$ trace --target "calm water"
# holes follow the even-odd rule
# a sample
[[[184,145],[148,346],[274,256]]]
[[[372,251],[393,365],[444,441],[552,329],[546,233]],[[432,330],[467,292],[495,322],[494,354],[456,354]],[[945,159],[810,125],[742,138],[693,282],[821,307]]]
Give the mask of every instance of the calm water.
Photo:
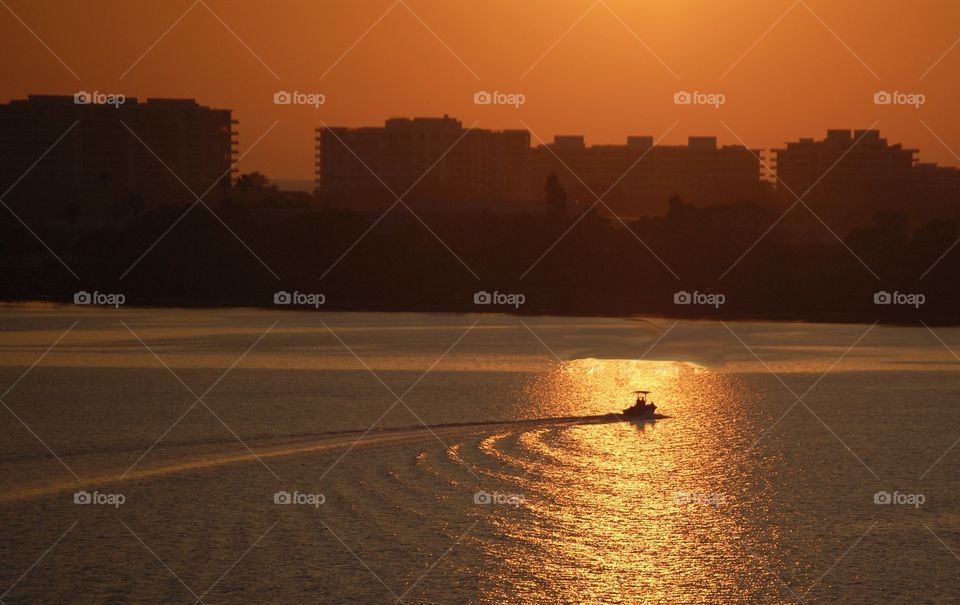
[[[0,432],[1,597],[4,603],[109,602],[306,603],[613,603],[960,602],[960,445],[960,362],[936,337],[960,352],[959,330],[792,324],[603,320],[477,316],[6,307],[0,311]],[[649,388],[666,418],[639,426],[602,417],[626,406],[635,388]],[[102,503],[76,504],[78,489]],[[893,504],[876,504],[877,492],[890,492]],[[276,504],[286,491],[300,503]]]

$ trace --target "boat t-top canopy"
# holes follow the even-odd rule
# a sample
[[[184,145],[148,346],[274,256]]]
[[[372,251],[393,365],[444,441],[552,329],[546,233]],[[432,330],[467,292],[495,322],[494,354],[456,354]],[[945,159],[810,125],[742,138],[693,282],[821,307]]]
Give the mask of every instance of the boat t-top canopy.
[[[634,391],[634,393],[639,395],[641,394],[646,395],[651,393],[653,391],[643,390],[636,390],[638,391]]]

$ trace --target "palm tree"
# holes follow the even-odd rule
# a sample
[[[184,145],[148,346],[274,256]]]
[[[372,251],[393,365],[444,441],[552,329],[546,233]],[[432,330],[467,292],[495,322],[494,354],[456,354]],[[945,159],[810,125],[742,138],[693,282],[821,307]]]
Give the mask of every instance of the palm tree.
[[[552,173],[548,176],[544,191],[544,200],[549,214],[562,215],[566,213],[568,198],[566,190],[560,183],[555,173]]]

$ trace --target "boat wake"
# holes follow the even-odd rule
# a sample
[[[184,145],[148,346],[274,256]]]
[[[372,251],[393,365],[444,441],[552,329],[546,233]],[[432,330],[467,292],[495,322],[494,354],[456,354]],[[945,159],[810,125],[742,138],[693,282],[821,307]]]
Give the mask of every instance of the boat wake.
[[[152,466],[142,465],[125,472],[106,473],[77,480],[53,482],[12,487],[0,494],[0,503],[37,498],[83,489],[96,489],[113,484],[145,480],[188,472],[208,470],[229,465],[249,463],[264,463],[270,459],[366,448],[381,447],[447,437],[451,438],[468,434],[504,431],[519,428],[545,428],[553,426],[615,423],[629,420],[621,414],[612,413],[603,415],[573,416],[455,423],[288,434],[245,438],[246,451],[221,454],[207,454],[177,462],[169,462]],[[62,453],[61,458],[128,451],[142,451],[142,448],[127,446]],[[163,449],[225,443],[230,441],[218,439],[187,441],[163,444]],[[657,415],[647,420],[665,417]],[[6,462],[15,462],[7,457]]]

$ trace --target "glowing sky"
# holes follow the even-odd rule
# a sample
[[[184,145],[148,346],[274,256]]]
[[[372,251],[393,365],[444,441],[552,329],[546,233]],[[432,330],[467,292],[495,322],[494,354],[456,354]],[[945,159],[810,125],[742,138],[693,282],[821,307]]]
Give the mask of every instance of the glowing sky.
[[[769,148],[803,136],[822,137],[826,128],[879,128],[888,139],[921,149],[921,160],[960,165],[948,147],[960,152],[960,120],[956,120],[960,78],[960,3],[948,1],[777,0],[773,1],[629,0],[372,0],[328,2],[312,0],[174,0],[155,2],[100,0],[89,2],[6,0],[0,11],[0,38],[4,55],[0,101],[24,97],[30,93],[71,94],[78,90],[124,93],[129,96],[193,97],[205,105],[234,109],[239,124],[243,171],[260,170],[280,180],[313,178],[313,130],[316,126],[380,124],[388,116],[449,114],[482,128],[528,128],[545,140],[556,134],[585,134],[589,143],[622,143],[628,134],[647,134],[677,144],[690,135],[717,134],[722,142]],[[323,93],[327,102],[322,107],[273,105],[277,90]],[[522,107],[475,105],[472,98],[478,89],[525,94]],[[726,97],[722,107],[674,105],[673,94],[680,90],[719,93]],[[873,104],[874,93],[881,90],[924,94],[922,107]],[[277,121],[276,125],[256,146],[252,144]]]

